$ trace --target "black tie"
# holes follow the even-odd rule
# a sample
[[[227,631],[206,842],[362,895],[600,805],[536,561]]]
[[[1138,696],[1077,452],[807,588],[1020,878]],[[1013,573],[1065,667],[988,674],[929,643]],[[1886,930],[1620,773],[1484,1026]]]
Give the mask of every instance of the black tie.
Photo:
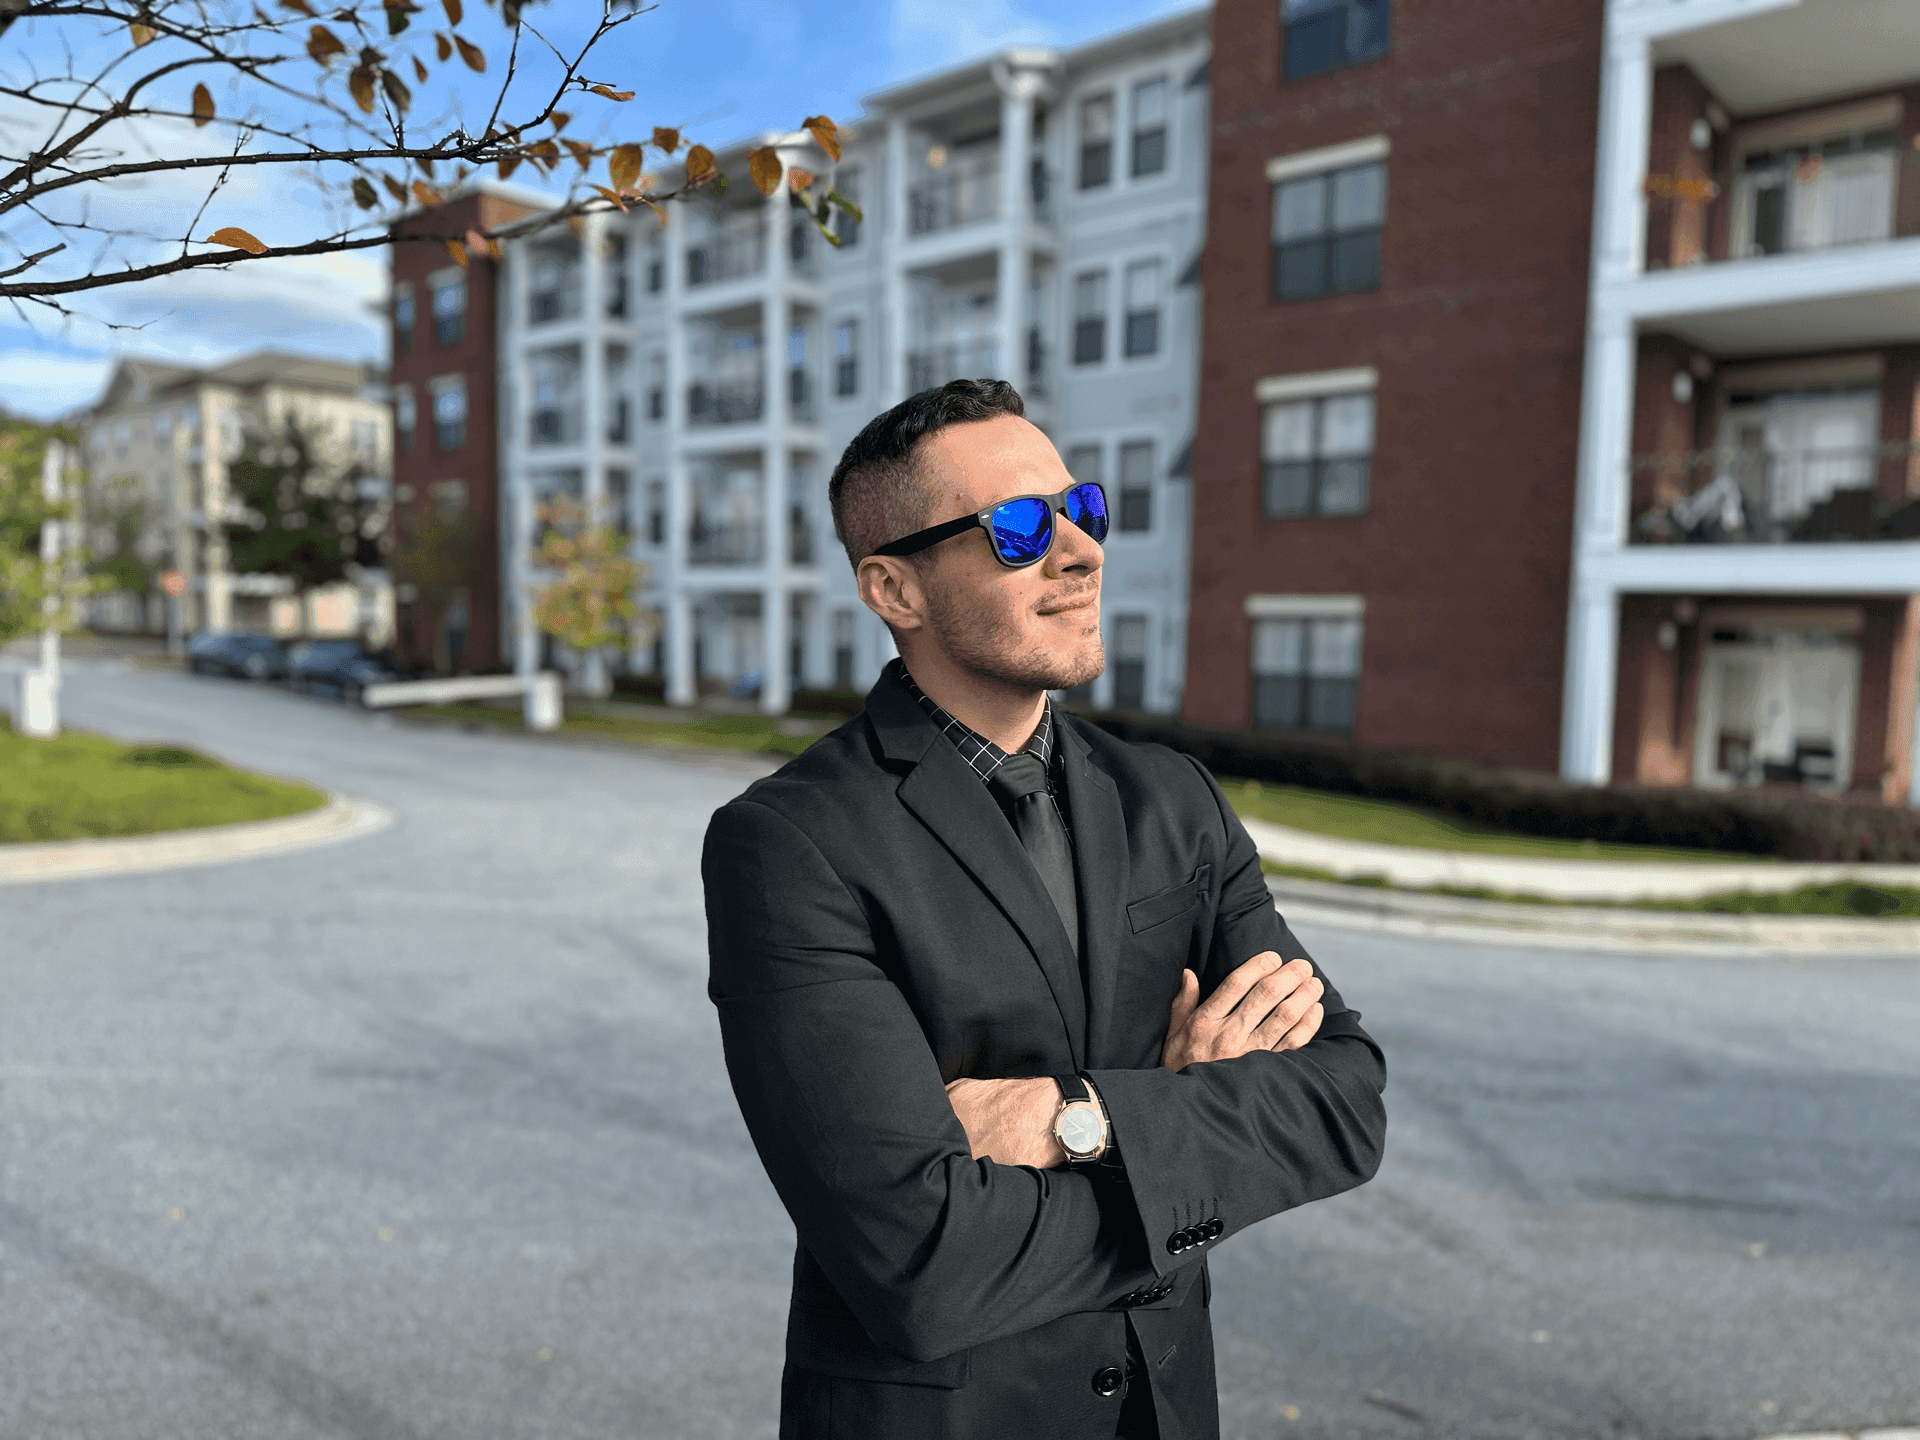
[[[1046,770],[1039,757],[1023,752],[1011,756],[990,775],[988,783],[997,800],[1010,809],[1016,833],[1054,902],[1077,957],[1079,950],[1079,929],[1073,859],[1066,828],[1053,796],[1048,792]]]

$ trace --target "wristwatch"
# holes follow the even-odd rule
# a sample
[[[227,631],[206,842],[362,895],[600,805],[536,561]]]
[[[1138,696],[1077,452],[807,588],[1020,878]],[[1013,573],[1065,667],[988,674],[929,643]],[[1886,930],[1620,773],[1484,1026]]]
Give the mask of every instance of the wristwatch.
[[[1073,1165],[1097,1164],[1107,1152],[1110,1133],[1109,1123],[1097,1094],[1080,1075],[1055,1076],[1063,1097],[1052,1127],[1054,1135]]]

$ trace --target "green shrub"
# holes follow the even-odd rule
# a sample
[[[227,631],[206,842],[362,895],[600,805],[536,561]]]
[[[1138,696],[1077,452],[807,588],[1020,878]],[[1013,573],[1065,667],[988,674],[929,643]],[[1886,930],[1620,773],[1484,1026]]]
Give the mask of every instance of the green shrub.
[[[1718,792],[1623,785],[1584,786],[1539,773],[1361,747],[1341,741],[1192,727],[1158,719],[1098,716],[1092,722],[1122,739],[1162,743],[1194,756],[1216,774],[1426,806],[1483,825],[1524,834],[1599,842],[1735,852],[1809,861],[1920,862],[1920,811],[1782,789]]]

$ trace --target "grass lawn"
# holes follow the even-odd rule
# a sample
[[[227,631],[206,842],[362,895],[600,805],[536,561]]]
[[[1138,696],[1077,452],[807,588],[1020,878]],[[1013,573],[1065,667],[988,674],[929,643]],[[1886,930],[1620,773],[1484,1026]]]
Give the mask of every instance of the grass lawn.
[[[41,842],[146,834],[277,818],[314,809],[326,803],[323,794],[305,786],[236,770],[195,751],[173,746],[128,744],[69,730],[51,741],[18,736],[7,719],[0,717],[0,843]]]
[[[1769,857],[1682,849],[1575,841],[1500,832],[1415,806],[1248,780],[1222,779],[1222,790],[1240,816],[1333,837],[1384,844],[1482,854],[1540,858],[1685,863],[1764,860]]]
[[[566,712],[562,726],[563,733],[596,735],[640,743],[659,743],[751,753],[799,754],[817,737],[780,734],[771,718],[761,715],[708,714],[682,721],[651,720]],[[522,729],[519,705],[491,705],[481,701],[455,704],[407,707],[406,713],[432,715]]]

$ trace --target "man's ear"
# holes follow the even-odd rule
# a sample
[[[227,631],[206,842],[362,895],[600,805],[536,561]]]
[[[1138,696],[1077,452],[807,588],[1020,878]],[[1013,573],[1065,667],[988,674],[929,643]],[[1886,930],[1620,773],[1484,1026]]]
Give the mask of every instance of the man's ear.
[[[902,557],[870,556],[860,562],[856,574],[858,589],[864,604],[895,631],[916,631],[925,625],[925,594],[917,567]]]

